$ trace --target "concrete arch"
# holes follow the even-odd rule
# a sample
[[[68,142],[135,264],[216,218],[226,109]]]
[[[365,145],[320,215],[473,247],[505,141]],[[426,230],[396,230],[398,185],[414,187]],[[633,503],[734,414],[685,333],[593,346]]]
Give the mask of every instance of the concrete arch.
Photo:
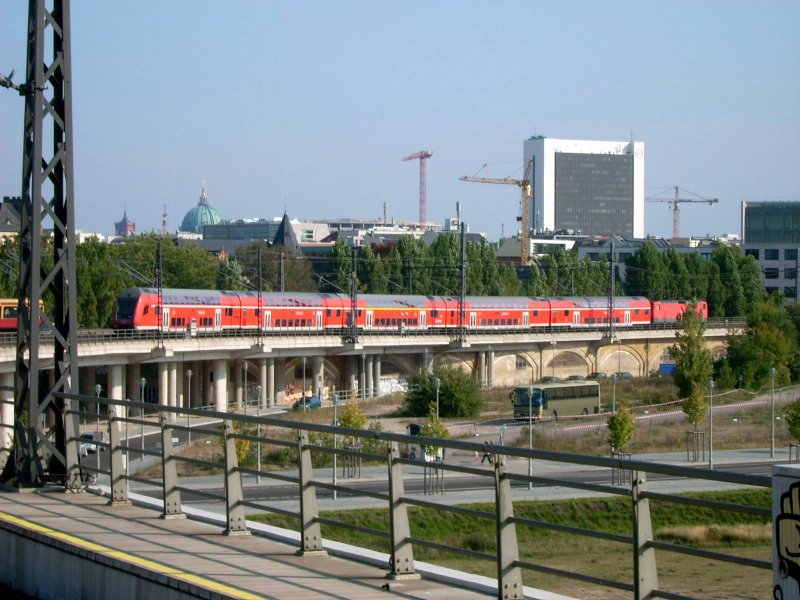
[[[508,352],[494,352],[492,365],[493,375],[493,386],[498,387],[511,387],[529,384],[538,380],[541,368],[533,352],[512,351]]]
[[[396,375],[402,377],[408,378],[417,373],[420,369],[419,361],[416,360],[416,355],[385,355],[380,357],[381,361],[381,368],[383,376],[391,376]]]
[[[337,389],[341,387],[340,383],[342,374],[338,366],[327,358],[323,358],[323,388],[330,389],[335,386]],[[298,378],[296,375],[298,369],[302,373],[303,367],[303,360],[301,356],[295,358],[286,360],[285,369],[285,379],[286,383],[296,386],[302,390],[303,380],[302,374]],[[306,386],[314,379],[312,371],[313,359],[308,359],[306,365]]]
[[[585,351],[569,348],[556,350],[555,355],[549,357],[550,359],[543,367],[541,373],[541,377],[550,376],[565,378],[571,375],[578,375],[585,376],[589,374],[591,370],[592,362]]]
[[[598,360],[598,371],[603,372],[610,375],[619,371],[626,371],[637,377],[648,375],[645,368],[647,361],[641,350],[634,346],[624,344],[605,345],[602,355]]]

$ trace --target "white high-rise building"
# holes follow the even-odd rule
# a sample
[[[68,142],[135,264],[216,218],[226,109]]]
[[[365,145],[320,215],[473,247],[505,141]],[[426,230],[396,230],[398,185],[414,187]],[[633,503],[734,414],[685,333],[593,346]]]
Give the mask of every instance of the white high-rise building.
[[[531,175],[532,193],[530,222],[533,229],[571,230],[593,235],[617,234],[626,237],[644,237],[644,142],[633,142],[566,140],[536,136],[524,141],[524,159],[526,167],[532,161]]]

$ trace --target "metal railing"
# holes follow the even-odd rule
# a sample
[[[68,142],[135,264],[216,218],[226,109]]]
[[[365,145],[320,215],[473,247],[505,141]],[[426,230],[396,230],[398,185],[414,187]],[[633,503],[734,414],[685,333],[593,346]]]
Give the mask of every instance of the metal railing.
[[[655,539],[652,526],[651,501],[771,517],[770,509],[652,491],[647,486],[651,475],[771,488],[771,477],[646,462],[620,456],[614,458],[586,456],[449,439],[436,439],[291,421],[269,416],[239,415],[186,408],[161,406],[158,426],[162,448],[153,450],[122,436],[123,426],[154,426],[137,415],[144,409],[153,410],[153,404],[64,394],[66,416],[77,421],[84,413],[69,407],[98,401],[107,410],[108,442],[97,442],[108,450],[110,459],[107,471],[78,461],[68,467],[67,482],[84,480],[70,476],[76,470],[109,477],[112,505],[128,504],[129,481],[161,488],[164,518],[183,517],[182,498],[184,494],[198,495],[224,504],[228,535],[247,532],[246,509],[296,518],[300,534],[299,555],[324,553],[323,527],[347,528],[379,538],[390,556],[388,577],[416,577],[414,554],[416,548],[429,548],[496,563],[497,594],[503,598],[524,598],[522,575],[523,569],[633,593],[634,598],[685,598],[681,594],[659,589],[655,550],[770,570],[771,562]],[[631,529],[629,534],[548,522],[519,516],[511,489],[515,485],[559,486],[596,494],[627,498]],[[628,547],[634,568],[631,581],[544,565],[521,557],[517,538],[530,528],[614,542]],[[496,545],[495,552],[453,547],[440,540],[417,538],[408,507],[422,507],[494,522]],[[321,516],[316,502],[322,490],[369,498],[387,506],[389,517],[388,531],[355,525]],[[345,464],[366,461],[384,466],[386,475],[386,491],[373,491],[344,480],[324,480],[315,471],[313,458],[327,455],[345,457]],[[562,464],[605,469],[626,477],[606,478],[606,484],[510,472],[510,460],[530,458]],[[494,490],[495,503],[493,512],[443,502],[447,473],[483,478]],[[241,480],[245,474],[296,486],[300,510],[294,511],[268,501],[256,502],[245,499]],[[283,448],[295,453],[296,472],[262,471],[260,459],[255,470],[238,464],[237,448],[239,444],[258,444],[259,460],[262,448]],[[438,461],[424,462],[407,458],[403,448],[411,444],[444,448],[446,456],[455,451],[470,453],[489,451],[496,458],[490,468]],[[191,429],[192,434],[219,438],[224,450],[221,462],[177,455],[173,433]],[[187,486],[178,475],[178,464],[203,467],[219,473],[220,495]],[[133,452],[160,463],[164,475],[157,481],[126,473],[123,457]],[[410,469],[418,473],[422,465],[426,481],[424,495],[405,492]],[[222,426],[190,427],[184,423],[192,416],[218,419]],[[81,443],[77,436],[67,440],[68,445]],[[68,449],[67,456],[79,456]],[[329,442],[337,438],[347,443]]]

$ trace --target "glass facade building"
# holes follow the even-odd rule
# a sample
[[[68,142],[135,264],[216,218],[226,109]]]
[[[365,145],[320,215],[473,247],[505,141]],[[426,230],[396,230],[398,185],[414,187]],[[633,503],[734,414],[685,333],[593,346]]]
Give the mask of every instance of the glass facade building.
[[[555,154],[555,220],[558,228],[577,231],[591,235],[603,235],[612,232],[632,232],[634,227],[633,220],[632,200],[634,193],[634,163],[632,155],[593,154],[560,152]]]
[[[742,229],[744,253],[753,256],[758,264],[768,293],[777,292],[784,294],[789,302],[797,302],[800,296],[797,284],[798,260],[800,253],[800,202],[742,202]]]

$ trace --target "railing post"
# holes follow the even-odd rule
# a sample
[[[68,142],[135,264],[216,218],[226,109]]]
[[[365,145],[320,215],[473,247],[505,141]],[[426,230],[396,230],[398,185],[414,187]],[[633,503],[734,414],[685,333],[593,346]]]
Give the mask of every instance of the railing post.
[[[161,429],[162,451],[162,456],[164,511],[160,517],[164,519],[172,519],[185,518],[185,514],[182,511],[180,492],[177,488],[177,470],[175,461],[173,457],[172,432],[168,422],[170,417],[165,413],[161,412],[159,420]]]
[[[408,520],[407,507],[403,501],[404,489],[402,466],[398,461],[400,457],[398,442],[391,442],[388,451],[388,469],[390,505],[389,509],[391,544],[390,572],[387,578],[394,579],[420,578],[415,571],[413,553],[413,546],[410,540],[410,528]]]
[[[109,505],[115,506],[132,504],[128,498],[127,481],[125,477],[125,467],[123,463],[125,456],[123,448],[121,446],[121,427],[116,415],[117,406],[110,405],[108,408],[108,422],[110,453],[110,470],[111,498]]]
[[[511,481],[506,477],[508,456],[503,455],[495,455],[495,467],[496,517],[498,598],[507,599],[524,599],[524,594],[521,574],[521,570],[517,564],[519,553],[515,523],[513,522],[514,512],[511,490]]]
[[[327,554],[322,545],[321,528],[317,520],[318,512],[316,497],[316,490],[312,482],[313,470],[311,453],[307,431],[301,431],[299,435],[299,464],[300,498],[301,536],[302,548],[298,551],[298,555],[313,555],[318,556]]]
[[[226,467],[225,480],[226,509],[227,519],[227,528],[224,533],[228,535],[249,535],[246,524],[246,518],[244,506],[242,505],[243,497],[241,474],[238,469],[238,458],[236,448],[236,440],[233,436],[233,427],[230,420],[225,420],[224,424],[225,448],[225,463]]]
[[[634,532],[634,599],[643,600],[652,597],[654,591],[658,589],[658,581],[656,563],[655,550],[650,544],[653,540],[653,533],[648,499],[643,496],[646,491],[646,472],[634,471],[632,479],[632,501]]]

